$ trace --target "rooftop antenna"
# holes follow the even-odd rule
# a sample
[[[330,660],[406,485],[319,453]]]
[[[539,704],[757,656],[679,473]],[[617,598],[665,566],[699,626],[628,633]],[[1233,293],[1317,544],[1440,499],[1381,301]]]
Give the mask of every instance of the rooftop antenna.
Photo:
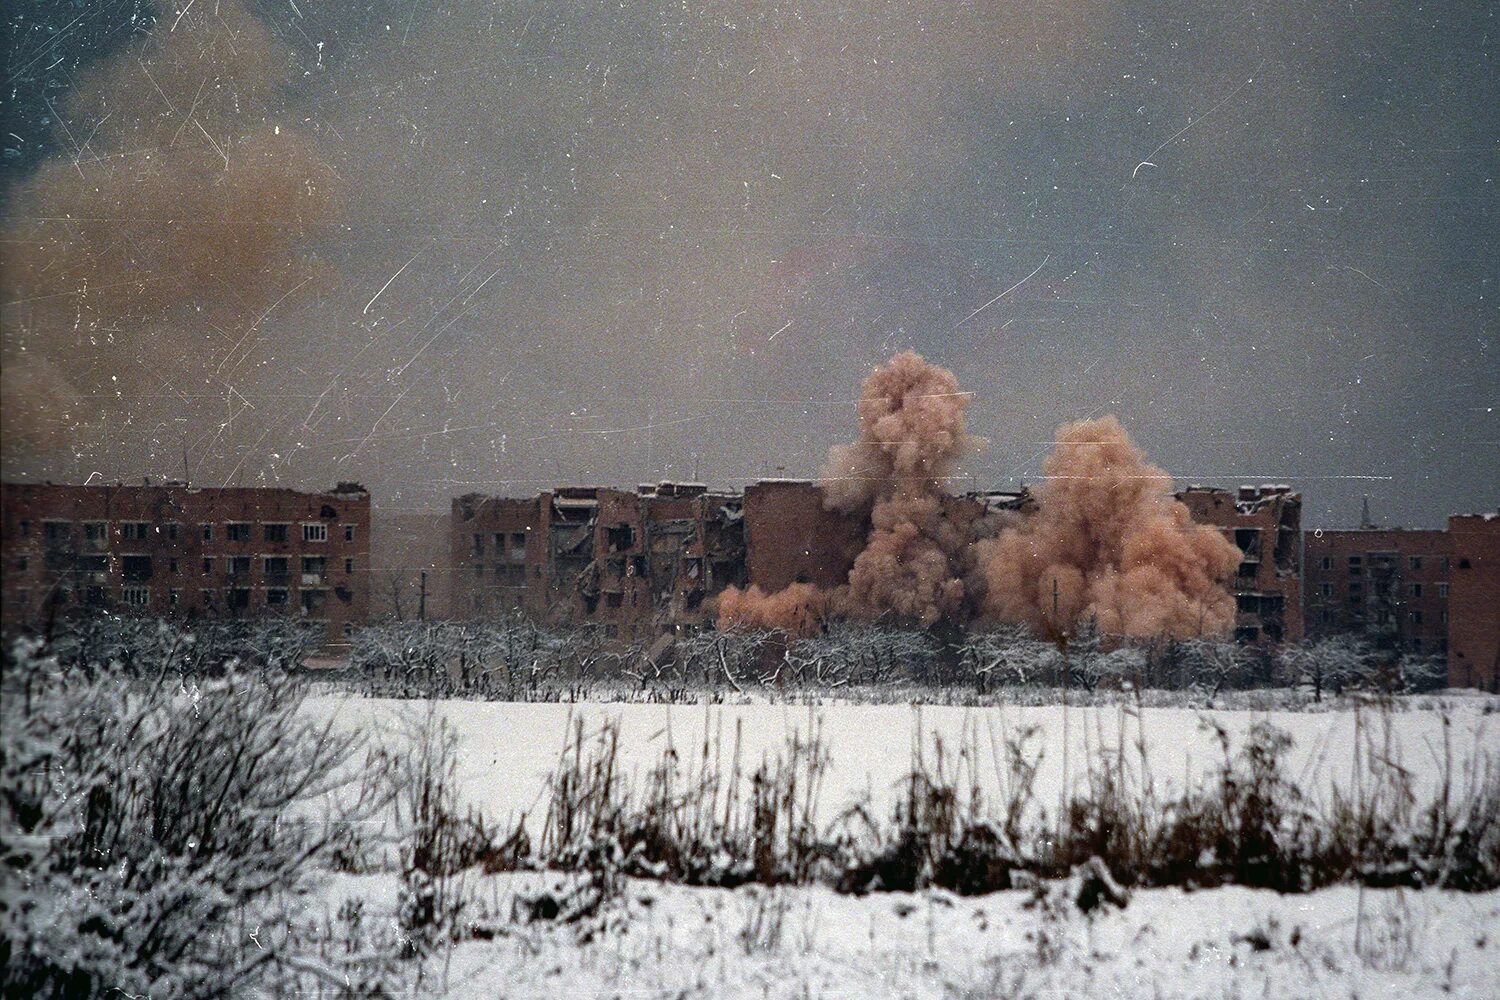
[[[1375,527],[1372,520],[1370,511],[1369,496],[1364,494],[1362,505],[1362,509],[1360,529],[1371,529]]]

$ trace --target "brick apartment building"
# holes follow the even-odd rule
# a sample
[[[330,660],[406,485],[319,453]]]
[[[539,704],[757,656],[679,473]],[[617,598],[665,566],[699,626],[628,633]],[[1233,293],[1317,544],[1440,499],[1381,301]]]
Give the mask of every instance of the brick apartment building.
[[[1237,640],[1258,645],[1300,641],[1304,634],[1303,606],[1301,596],[1301,496],[1284,485],[1242,486],[1236,491],[1194,485],[1174,496],[1187,507],[1195,523],[1218,527],[1243,553],[1233,584],[1237,607],[1235,632]]]
[[[1320,529],[1306,533],[1304,540],[1306,562],[1306,610],[1309,634],[1316,637],[1339,633],[1361,634],[1378,650],[1447,656],[1450,613],[1451,536],[1445,531],[1366,527],[1335,530]]]
[[[370,538],[370,495],[360,485],[344,483],[326,494],[262,488],[201,488],[172,483],[156,486],[0,485],[0,557],[3,561],[3,620],[6,627],[42,627],[58,617],[92,607],[188,618],[292,615],[323,623],[328,644],[342,642],[353,624],[365,621],[368,611],[367,569]]]
[[[1482,515],[1451,516],[1447,522],[1452,549],[1450,564],[1448,658],[1450,686],[1476,687],[1500,693],[1500,512]]]
[[[745,552],[741,496],[711,492],[701,484],[666,484],[640,486],[635,492],[597,487],[560,487],[527,500],[469,495],[455,499],[451,518],[452,606],[455,617],[481,617],[516,607],[542,619],[598,622],[617,635],[646,635],[664,626],[708,621],[709,599],[730,584],[744,582]]]

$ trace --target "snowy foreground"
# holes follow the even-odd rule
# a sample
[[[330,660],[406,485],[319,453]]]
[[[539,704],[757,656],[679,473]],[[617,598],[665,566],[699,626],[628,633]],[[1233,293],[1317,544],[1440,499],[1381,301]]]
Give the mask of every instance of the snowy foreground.
[[[1136,890],[1125,905],[1080,912],[1063,882],[964,898],[943,890],[846,896],[821,886],[714,890],[627,879],[623,895],[580,921],[528,918],[537,898],[575,895],[588,876],[535,873],[481,874],[476,868],[460,876],[468,936],[429,955],[416,994],[455,997],[964,997],[1275,998],[1500,997],[1500,894],[1337,887],[1295,896],[1245,888]],[[1237,741],[1255,721],[1269,721],[1294,737],[1288,771],[1307,795],[1320,796],[1350,779],[1356,749],[1397,759],[1422,788],[1500,749],[1500,715],[1485,714],[1485,699],[1458,699],[1445,714],[1428,710],[1286,713],[1037,708],[950,709],[841,705],[815,709],[779,706],[574,705],[464,702],[412,703],[326,696],[308,700],[303,709],[397,745],[431,711],[457,731],[459,787],[465,801],[505,827],[523,814],[533,830],[567,733],[581,720],[586,734],[617,720],[624,767],[640,774],[671,744],[683,758],[698,759],[705,740],[725,771],[737,737],[747,763],[780,751],[790,733],[816,732],[832,756],[820,813],[827,819],[855,800],[888,811],[919,743],[932,764],[935,739],[953,756],[964,747],[981,783],[998,781],[990,746],[1036,726],[1030,743],[1041,756],[1036,798],[1054,803],[1066,784],[1077,785],[1090,751],[1145,737],[1148,770],[1162,788],[1196,780],[1223,757],[1210,721]],[[313,909],[330,913],[361,899],[366,927],[395,927],[402,883],[396,874],[327,875]]]
[[[516,899],[567,883],[563,876],[504,874],[468,880],[481,939],[464,941],[432,957],[417,993],[458,998],[606,997],[1219,998],[1492,998],[1500,995],[1500,895],[1338,888],[1296,896],[1233,887],[1193,893],[1168,888],[1134,893],[1125,909],[1108,908],[1086,917],[1075,909],[1032,904],[1032,893],[1018,890],[967,898],[940,891],[842,896],[822,887],[705,889],[632,881],[615,907],[595,927],[511,920]],[[326,888],[329,904],[362,897],[368,920],[396,907],[396,876],[338,876]]]

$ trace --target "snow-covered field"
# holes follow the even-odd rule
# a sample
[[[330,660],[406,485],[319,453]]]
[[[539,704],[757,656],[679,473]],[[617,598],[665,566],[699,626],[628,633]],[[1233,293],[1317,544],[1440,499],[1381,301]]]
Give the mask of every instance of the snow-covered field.
[[[484,875],[474,870],[459,876],[466,902],[459,920],[473,932],[455,944],[440,944],[426,961],[418,993],[454,997],[906,997],[1313,998],[1500,997],[1500,894],[1337,887],[1294,896],[1244,888],[1136,890],[1123,910],[1106,906],[1088,915],[1063,900],[1065,882],[966,898],[943,890],[846,896],[823,886],[698,888],[627,879],[623,895],[581,921],[525,919],[525,901],[545,892],[562,898],[586,876],[526,872]],[[962,708],[838,705],[814,708],[761,704],[715,707],[627,704],[419,703],[319,696],[303,708],[398,746],[432,712],[456,732],[461,795],[504,828],[524,812],[535,832],[562,746],[580,719],[586,735],[617,722],[622,766],[641,775],[672,744],[687,763],[696,761],[706,740],[723,773],[738,737],[745,766],[782,751],[790,734],[816,732],[831,756],[820,815],[826,820],[857,799],[888,811],[919,742],[931,766],[936,740],[952,753],[967,747],[981,785],[1000,781],[995,747],[1034,726],[1028,747],[1042,756],[1035,797],[1051,810],[1066,783],[1083,782],[1086,762],[1101,745],[1126,750],[1144,734],[1151,777],[1161,791],[1198,780],[1223,757],[1215,725],[1236,745],[1254,722],[1268,721],[1293,736],[1287,772],[1309,796],[1353,781],[1357,753],[1386,755],[1411,772],[1420,796],[1450,768],[1457,781],[1469,764],[1500,754],[1500,714],[1486,714],[1487,699],[1453,699],[1445,713],[1416,707],[1382,713],[1370,708],[1305,713],[1054,707]],[[333,912],[350,897],[364,900],[367,918],[394,928],[401,879],[389,873],[328,876],[318,904]]]
[[[547,777],[556,769],[564,742],[581,719],[586,735],[596,733],[607,719],[620,725],[620,764],[638,775],[657,762],[670,742],[685,762],[695,762],[706,741],[726,775],[738,733],[743,770],[751,770],[763,757],[783,752],[791,734],[816,732],[831,756],[821,804],[824,818],[857,801],[867,800],[877,815],[887,815],[919,741],[930,764],[939,740],[953,765],[957,752],[966,748],[981,787],[991,792],[1003,787],[1003,742],[1036,727],[1026,744],[1029,756],[1041,755],[1034,789],[1037,802],[1054,806],[1064,788],[1086,780],[1086,765],[1098,748],[1119,749],[1122,733],[1128,762],[1136,766],[1136,737],[1145,734],[1147,767],[1158,791],[1181,788],[1223,760],[1222,749],[1209,721],[1225,729],[1236,748],[1251,725],[1262,720],[1288,732],[1294,742],[1287,759],[1289,775],[1312,797],[1352,778],[1355,753],[1381,755],[1411,772],[1418,797],[1440,779],[1449,763],[1456,780],[1467,762],[1482,754],[1500,755],[1500,714],[1484,714],[1489,698],[1454,698],[1447,714],[1419,709],[1380,712],[1372,708],[1306,713],[1175,709],[1065,708],[1060,706],[966,708],[836,704],[815,708],[773,704],[714,706],[646,704],[575,704],[457,701],[415,702],[326,695],[309,699],[305,709],[398,746],[429,711],[450,724],[458,735],[458,779],[464,798],[507,829],[524,813],[531,827],[540,822]]]

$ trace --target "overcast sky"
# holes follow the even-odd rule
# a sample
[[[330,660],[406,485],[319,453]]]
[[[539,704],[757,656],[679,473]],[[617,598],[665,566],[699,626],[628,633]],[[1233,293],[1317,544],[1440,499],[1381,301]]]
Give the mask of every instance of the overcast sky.
[[[852,438],[858,382],[879,359],[906,347],[950,368],[975,395],[969,427],[990,445],[965,465],[976,488],[1033,480],[1060,422],[1112,412],[1180,483],[1290,482],[1306,494],[1308,526],[1355,524],[1364,493],[1379,520],[1416,527],[1500,504],[1500,224],[1500,24],[1494,3],[955,3],[630,4],[433,2],[100,3],[78,6],[36,1],[8,5],[4,132],[6,478],[159,478],[314,487],[357,478],[388,508],[443,508],[459,492],[527,494],[556,481],[624,485],[675,477],[737,487],[764,475],[813,476],[831,443]]]

